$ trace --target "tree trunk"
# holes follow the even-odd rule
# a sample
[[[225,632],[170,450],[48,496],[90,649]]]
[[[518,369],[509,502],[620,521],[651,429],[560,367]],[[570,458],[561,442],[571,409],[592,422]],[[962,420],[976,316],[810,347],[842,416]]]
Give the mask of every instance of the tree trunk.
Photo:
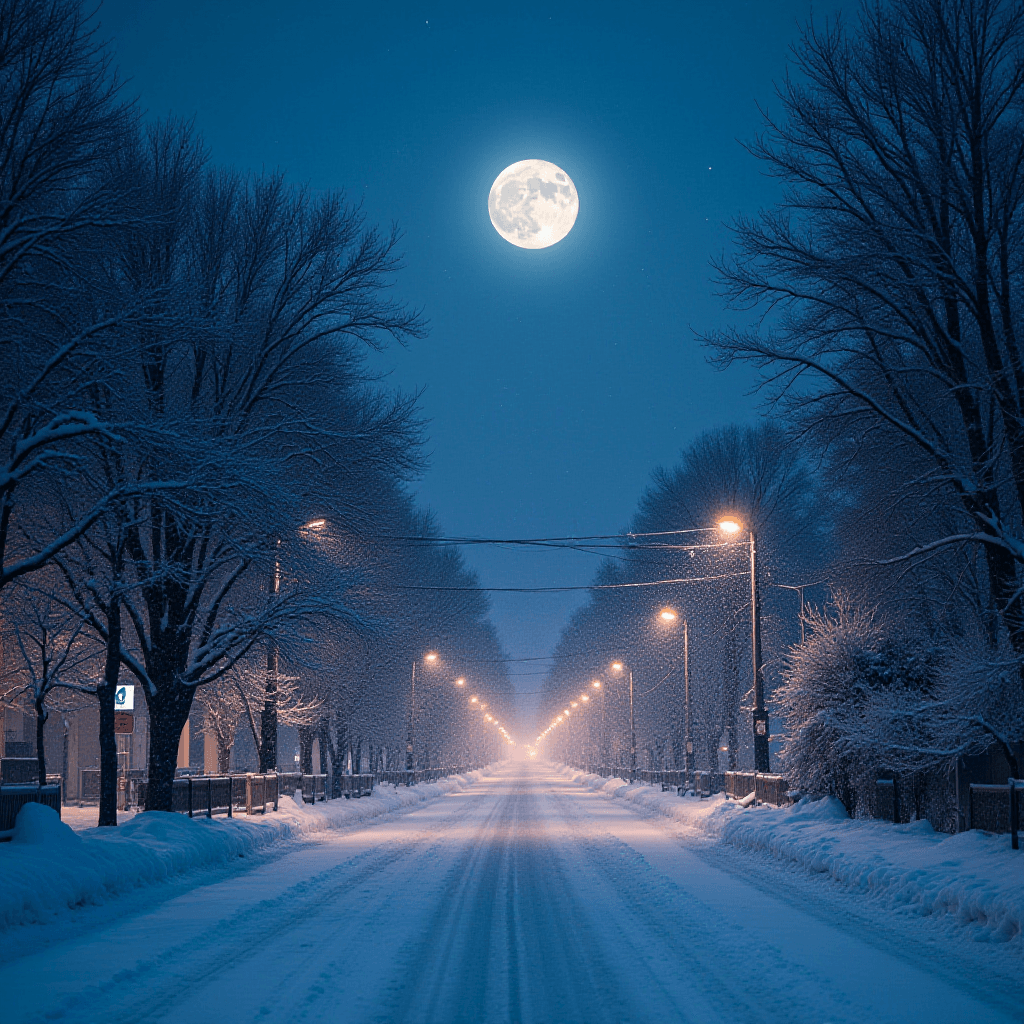
[[[36,744],[38,783],[41,786],[46,784],[46,773],[44,727],[48,716],[48,712],[45,706],[45,695],[40,695],[35,699],[36,721]]]
[[[103,685],[97,689],[100,711],[100,801],[98,825],[102,827],[117,827],[117,786],[118,764],[116,740],[114,729],[115,695],[118,687],[121,662],[121,608],[119,600],[113,599],[108,609],[108,622]]]
[[[278,653],[276,644],[271,644],[268,654],[266,695],[261,717],[261,735],[259,773],[273,772],[277,768],[278,760],[278,715],[277,711],[278,669]]]
[[[98,826],[103,827],[117,827],[117,773],[118,769],[116,739],[114,724],[116,680],[114,684],[106,683],[97,688],[97,696],[99,703],[100,789],[100,798]]]
[[[219,728],[216,733],[217,743],[217,761],[219,774],[229,774],[231,755],[233,747],[233,742],[229,744]]]
[[[172,791],[181,732],[188,720],[194,693],[193,688],[177,686],[171,679],[157,681],[155,694],[146,693],[151,725],[149,763],[149,781],[146,798],[146,810],[172,811]]]
[[[312,758],[313,730],[310,726],[300,726],[298,732],[300,747],[300,771],[304,774],[312,774],[313,770]]]

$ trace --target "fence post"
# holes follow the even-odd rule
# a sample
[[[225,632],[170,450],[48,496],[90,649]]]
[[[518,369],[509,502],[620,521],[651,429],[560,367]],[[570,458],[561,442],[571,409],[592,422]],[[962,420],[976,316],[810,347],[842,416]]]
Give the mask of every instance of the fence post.
[[[229,773],[228,777],[229,789],[228,812],[228,818],[233,817],[233,791],[234,777]]]
[[[190,775],[187,780],[188,812],[190,818],[193,817],[192,794],[192,779]]]
[[[253,778],[251,773],[247,773],[246,778],[246,815],[251,816],[253,812],[253,803],[252,782]]]
[[[1009,825],[1011,836],[1011,847],[1014,851],[1019,849],[1019,844],[1018,831],[1019,825],[1018,800],[1016,792],[1016,780],[1012,777],[1008,779],[1008,791],[1010,804],[1009,809]]]
[[[213,781],[212,777],[208,777],[208,800],[207,817],[211,819],[213,815],[212,786]]]

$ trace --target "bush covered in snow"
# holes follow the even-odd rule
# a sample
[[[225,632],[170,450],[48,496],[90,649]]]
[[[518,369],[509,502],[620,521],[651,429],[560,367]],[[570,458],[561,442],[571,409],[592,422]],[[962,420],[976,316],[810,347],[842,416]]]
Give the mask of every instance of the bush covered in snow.
[[[784,770],[796,788],[806,793],[837,796],[853,816],[871,802],[877,778],[891,774],[922,779],[925,773],[944,770],[959,756],[999,745],[1015,773],[1019,769],[1008,737],[1021,732],[1023,703],[1012,656],[1000,662],[997,653],[961,637],[943,637],[941,643],[904,622],[838,594],[830,607],[808,612],[809,637],[790,652],[775,700],[787,724],[788,742],[783,752]]]

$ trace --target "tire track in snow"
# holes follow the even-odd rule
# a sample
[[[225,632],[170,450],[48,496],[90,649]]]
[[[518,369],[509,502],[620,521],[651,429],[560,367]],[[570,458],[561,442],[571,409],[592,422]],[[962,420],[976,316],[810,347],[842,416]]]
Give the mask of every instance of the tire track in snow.
[[[100,1020],[107,1024],[135,1024],[159,1020],[184,999],[194,997],[198,990],[213,983],[222,972],[253,956],[284,934],[308,923],[346,894],[399,862],[443,845],[447,835],[488,796],[482,793],[464,794],[466,800],[450,818],[423,829],[407,839],[390,841],[349,857],[332,868],[296,883],[274,898],[249,904],[186,942],[171,947],[116,976],[117,988],[112,992],[107,986],[91,986],[66,999],[60,1007],[25,1019],[34,1023],[68,1016],[78,1020]]]
[[[794,991],[789,979],[801,971],[800,965],[787,961],[781,950],[752,943],[731,929],[726,935],[716,914],[651,867],[637,851],[609,832],[595,837],[594,823],[578,805],[573,794],[553,794],[552,799],[595,878],[593,887],[606,889],[636,926],[621,938],[637,959],[648,959],[656,949],[659,962],[677,977],[681,977],[715,1007],[718,1019],[763,1024],[777,1020],[781,1024],[799,1021],[818,1022],[822,1019],[822,1002],[809,1000]],[[756,963],[764,964],[770,957],[770,969],[759,972],[757,985],[748,993],[745,986],[736,982]],[[861,1019],[832,1014],[828,1018],[831,1022],[849,1021],[854,1024]],[[641,945],[633,940],[636,935],[644,936]]]
[[[599,1022],[623,1020],[621,1002],[609,980],[609,964],[593,940],[593,923],[582,913],[578,890],[570,884],[555,848],[558,842],[545,828],[534,789],[521,778],[511,783],[454,863],[427,929],[402,951],[398,973],[408,980],[379,1020],[465,1023],[553,1020]]]

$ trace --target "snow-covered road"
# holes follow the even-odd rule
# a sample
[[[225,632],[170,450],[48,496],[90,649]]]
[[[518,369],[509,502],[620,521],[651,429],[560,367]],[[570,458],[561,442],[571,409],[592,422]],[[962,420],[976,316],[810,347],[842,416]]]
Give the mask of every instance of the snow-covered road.
[[[1020,1020],[1024,1012],[1012,991],[995,991],[925,934],[919,944],[886,933],[882,917],[859,912],[853,897],[817,900],[792,879],[775,884],[750,856],[735,851],[733,865],[681,841],[660,823],[566,780],[546,766],[516,764],[402,817],[287,845],[282,854],[182,893],[166,893],[107,923],[6,960],[0,970],[0,1014],[6,1024],[49,1020],[194,1024],[321,1021],[342,1022],[666,1022],[973,1022]]]

